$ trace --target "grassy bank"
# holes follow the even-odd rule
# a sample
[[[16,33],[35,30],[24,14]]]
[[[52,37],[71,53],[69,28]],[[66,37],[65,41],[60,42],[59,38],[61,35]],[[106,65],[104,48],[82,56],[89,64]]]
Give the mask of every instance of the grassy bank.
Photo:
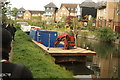
[[[18,64],[22,64],[26,66],[30,69],[33,74],[34,78],[73,78],[72,75],[73,77],[72,73],[69,72],[64,69],[66,68],[59,67],[61,66],[55,64],[54,61],[54,60],[49,54],[45,54],[39,47],[32,42],[30,37],[26,34],[23,32],[19,30],[16,33],[15,40],[13,44],[13,57],[12,57],[13,59],[12,60],[13,62]]]

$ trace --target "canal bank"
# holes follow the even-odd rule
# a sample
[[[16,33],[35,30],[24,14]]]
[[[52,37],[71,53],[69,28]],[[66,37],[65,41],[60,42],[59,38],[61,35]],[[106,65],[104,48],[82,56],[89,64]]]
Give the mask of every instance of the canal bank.
[[[76,77],[80,78],[85,75],[88,75],[85,77],[98,78],[119,78],[118,73],[118,69],[119,67],[118,62],[120,55],[119,56],[120,51],[119,50],[120,46],[118,45],[102,43],[99,43],[98,41],[86,39],[79,37],[78,40],[78,46],[85,48],[88,47],[88,49],[93,50],[97,52],[97,55],[93,57],[94,56],[87,57],[87,61],[84,63],[62,63],[58,65],[63,65],[61,66],[64,67],[63,70],[57,65],[57,66],[55,65],[53,61],[54,59],[50,57],[51,56],[45,54],[35,45],[34,44],[29,45],[28,44],[27,42],[23,43],[23,41],[26,41],[31,42],[31,39],[22,39],[23,37],[27,38],[26,35],[27,34],[20,33],[15,35],[18,36],[22,36],[20,37],[15,37],[19,40],[15,41],[15,44],[13,45],[17,45],[13,48],[16,48],[17,51],[15,52],[16,57],[15,59],[13,55],[13,60],[14,58],[13,62],[18,63],[20,63],[26,65],[33,73],[36,79],[37,78],[70,78],[72,77],[73,79],[73,74]],[[72,73],[66,73],[66,70],[64,73],[65,68],[71,72]],[[33,45],[35,46],[33,47],[28,49],[26,48]],[[42,61],[46,58],[49,58],[44,62]],[[25,46],[23,49],[22,45],[24,44]],[[33,50],[34,47],[35,50],[34,52],[30,50]],[[21,52],[22,50],[22,53],[27,53],[27,54],[21,54]],[[56,67],[58,68],[56,69],[52,69]],[[52,65],[50,68],[49,64]],[[40,51],[37,51],[37,49],[39,49]],[[29,56],[29,57],[27,60],[26,58]],[[47,56],[42,56],[45,55]],[[26,45],[25,44],[27,44],[27,46]],[[27,52],[28,51],[29,51],[28,53]],[[32,55],[32,59],[31,57]]]
[[[120,44],[120,34],[116,33],[113,33],[115,32],[108,34],[110,33],[101,33],[97,31],[93,32],[95,31],[84,30],[82,30],[78,32],[78,37],[81,37],[93,40],[101,41],[106,42],[110,42],[106,40],[108,39],[107,38],[113,42],[111,43]],[[100,39],[102,38],[106,38],[104,40]]]
[[[16,33],[15,38],[15,40],[13,44],[13,49],[14,55],[12,57],[12,61],[13,63],[22,64],[26,66],[30,69],[33,74],[34,78],[69,78],[73,79],[73,76],[71,72],[65,70],[65,68],[61,67],[60,66],[55,64],[54,61],[54,60],[49,54],[45,54],[38,46],[34,44],[29,36],[20,30],[19,29]]]

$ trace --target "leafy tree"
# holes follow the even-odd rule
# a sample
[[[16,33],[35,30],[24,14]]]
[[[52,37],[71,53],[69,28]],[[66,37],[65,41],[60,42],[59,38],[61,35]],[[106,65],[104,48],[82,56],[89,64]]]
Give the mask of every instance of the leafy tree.
[[[75,17],[73,18],[72,19],[72,24],[73,28],[74,32],[73,30],[75,39],[75,44],[77,47],[77,40],[78,30],[77,29],[79,25],[78,23],[78,19],[79,18]]]
[[[0,8],[2,11],[2,22],[3,22],[7,23],[8,21],[8,19],[6,15],[5,14],[7,11],[7,7],[6,6],[10,3],[5,1],[4,2],[0,2],[0,4],[3,6],[0,6]]]
[[[15,17],[16,17],[16,16],[18,9],[14,7],[13,9],[12,7],[11,15]]]
[[[75,16],[69,16],[67,17],[66,18],[66,22],[71,26],[72,26],[73,20],[74,17],[75,19]]]
[[[2,22],[8,23],[9,20],[8,19],[6,15],[4,14],[2,14]]]

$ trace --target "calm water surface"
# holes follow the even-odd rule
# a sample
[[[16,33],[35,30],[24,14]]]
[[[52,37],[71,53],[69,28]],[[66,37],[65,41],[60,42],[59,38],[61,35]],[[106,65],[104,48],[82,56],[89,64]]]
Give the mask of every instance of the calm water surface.
[[[120,73],[120,67],[119,63],[120,59],[120,45],[111,44],[98,42],[94,40],[86,39],[79,38],[78,41],[78,46],[82,47],[83,48],[87,48],[96,52],[97,53],[96,56],[87,56],[87,61],[85,62],[79,63],[81,62],[67,63],[62,63],[59,65],[66,67],[67,70],[71,71],[74,75],[74,76],[80,78],[78,77],[94,78],[94,79],[97,78],[120,78],[119,71]]]

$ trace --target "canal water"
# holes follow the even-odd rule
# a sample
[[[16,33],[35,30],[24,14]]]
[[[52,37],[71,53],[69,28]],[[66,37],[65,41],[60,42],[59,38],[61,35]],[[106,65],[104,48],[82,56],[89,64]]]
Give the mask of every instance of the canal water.
[[[95,51],[97,54],[94,56],[87,56],[87,61],[85,62],[72,62],[64,63],[60,63],[60,65],[64,67],[68,70],[74,74],[74,77],[79,78],[89,78],[90,80],[94,79],[105,78],[110,78],[108,79],[115,78],[120,78],[119,71],[120,73],[120,62],[119,64],[120,58],[120,45],[113,44],[107,43],[99,42],[95,40],[80,38],[78,40],[78,46],[80,47],[89,49]]]

